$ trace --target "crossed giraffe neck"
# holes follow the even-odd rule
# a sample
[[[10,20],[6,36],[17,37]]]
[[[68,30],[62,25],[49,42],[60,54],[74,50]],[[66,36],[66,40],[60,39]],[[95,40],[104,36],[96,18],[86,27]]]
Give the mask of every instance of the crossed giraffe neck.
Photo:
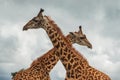
[[[78,52],[72,47],[71,48],[70,44],[64,36],[61,31],[58,27],[54,22],[55,21],[53,21],[46,16],[42,17],[44,16],[42,14],[43,10],[41,10],[37,17],[32,19],[35,19],[34,22],[31,22],[24,27],[23,29],[26,30],[30,28],[43,28],[47,33],[54,46],[56,49],[55,54],[56,52],[56,54],[60,59],[66,70],[66,76],[65,80],[112,80],[109,77],[109,76],[102,72],[90,66],[87,60]],[[29,24],[32,23],[34,24]]]
[[[33,61],[34,62],[30,65],[32,66],[37,64],[35,63],[41,63],[39,64],[45,65],[45,70],[48,72],[50,72],[58,61],[59,59],[58,55],[57,57],[55,53],[55,48],[52,49],[47,52],[47,53]],[[70,32],[66,37],[67,41],[68,40],[72,47],[72,44],[76,43],[80,45],[82,44],[80,44],[81,42],[81,41],[85,43],[89,43],[86,37],[84,38],[83,39],[83,35],[78,32],[80,31],[76,32]],[[87,46],[87,45],[86,44],[86,46]]]

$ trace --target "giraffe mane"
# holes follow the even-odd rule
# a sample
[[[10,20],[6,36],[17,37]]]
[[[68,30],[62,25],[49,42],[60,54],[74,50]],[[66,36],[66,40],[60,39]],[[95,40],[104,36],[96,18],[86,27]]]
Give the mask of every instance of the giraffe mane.
[[[54,22],[56,21],[54,21],[50,18],[48,17],[50,16],[45,16],[48,20],[50,24],[50,25],[54,26],[54,28],[58,31],[59,31],[60,34],[64,39],[67,43],[67,45],[72,46],[72,43],[71,45],[67,39],[66,39],[58,25]]]
[[[49,54],[44,54],[40,57],[39,57],[32,62],[30,66],[31,67],[38,62],[39,62],[43,59],[41,58],[44,57],[48,55]],[[50,52],[54,49],[52,49],[47,52]]]
[[[65,42],[67,42],[68,47],[71,47],[71,50],[74,51],[74,52],[76,55],[81,57],[87,61],[85,62],[88,62],[86,58],[78,51],[72,46],[72,43],[71,45],[67,39],[66,39],[61,30],[58,26],[59,25],[55,24],[55,22],[50,18],[49,17],[50,16],[44,16],[46,17],[47,17],[47,18],[52,26],[53,26],[59,31],[60,35],[64,38]]]

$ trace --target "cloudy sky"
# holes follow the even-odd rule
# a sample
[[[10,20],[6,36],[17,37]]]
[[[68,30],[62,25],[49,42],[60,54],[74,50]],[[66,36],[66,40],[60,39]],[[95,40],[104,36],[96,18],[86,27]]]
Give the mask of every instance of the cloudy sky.
[[[53,47],[45,31],[41,29],[35,30],[31,30],[24,32],[22,30],[23,26],[32,18],[37,15],[37,14],[41,8],[45,9],[45,13],[44,14],[51,16],[54,21],[58,24],[65,35],[67,35],[69,31],[74,31],[78,30],[78,26],[81,25],[83,26],[83,30],[86,35],[93,46],[93,49],[91,50],[86,47],[80,46],[76,44],[73,45],[76,49],[82,53],[87,59],[90,65],[101,71],[102,71],[110,76],[112,80],[120,80],[120,48],[120,26],[119,28],[120,22],[120,0],[53,0],[49,1],[45,0],[0,0],[0,58],[0,80],[11,80],[11,76],[10,73],[13,72],[20,70],[20,69],[29,67],[33,60],[45,53]],[[61,62],[58,62],[58,63],[51,72],[50,74],[51,78],[51,80],[64,80],[65,75],[65,71]]]

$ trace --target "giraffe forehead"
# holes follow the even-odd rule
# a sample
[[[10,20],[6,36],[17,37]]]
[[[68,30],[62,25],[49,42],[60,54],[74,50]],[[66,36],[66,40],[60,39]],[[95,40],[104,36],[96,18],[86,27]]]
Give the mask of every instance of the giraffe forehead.
[[[49,25],[49,21],[47,17],[45,16],[42,18],[45,20],[45,24]]]

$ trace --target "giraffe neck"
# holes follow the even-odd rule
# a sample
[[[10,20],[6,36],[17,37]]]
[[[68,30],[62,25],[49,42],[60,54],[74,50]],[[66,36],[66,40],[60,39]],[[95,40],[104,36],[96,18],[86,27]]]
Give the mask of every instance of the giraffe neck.
[[[68,40],[65,39],[65,37],[60,29],[54,22],[55,21],[49,20],[50,19],[46,16],[45,15],[46,20],[45,18],[46,22],[46,23],[43,28],[47,33],[49,37],[52,42],[53,46],[57,48],[58,47],[60,47],[60,44],[59,43],[63,42],[67,42],[64,44],[71,46],[71,45]],[[62,44],[61,43],[61,45],[62,45]]]
[[[77,65],[84,67],[82,66],[87,66],[83,64],[88,64],[87,60],[79,53],[72,47],[71,48],[71,44],[69,42],[64,36],[61,31],[58,27],[54,22],[55,21],[49,20],[50,19],[46,17],[48,21],[49,25],[44,28],[47,33],[49,37],[52,42],[53,45],[56,49],[56,51],[55,51],[58,57],[59,57],[63,64],[67,72],[68,71],[69,71],[73,68],[71,68],[74,64],[74,67],[79,66]],[[79,65],[79,61],[80,63],[81,61],[82,65]]]

